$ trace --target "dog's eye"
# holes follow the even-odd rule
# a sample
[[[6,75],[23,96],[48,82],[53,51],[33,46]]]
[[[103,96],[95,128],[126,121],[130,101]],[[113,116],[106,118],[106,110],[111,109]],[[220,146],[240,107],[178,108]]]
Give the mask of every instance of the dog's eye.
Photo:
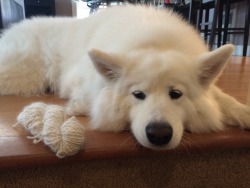
[[[146,94],[141,91],[135,91],[132,93],[134,96],[134,97],[140,100],[144,100],[146,98]]]
[[[175,100],[180,98],[182,96],[182,92],[178,90],[171,90],[169,93],[169,95],[171,99],[175,99]]]

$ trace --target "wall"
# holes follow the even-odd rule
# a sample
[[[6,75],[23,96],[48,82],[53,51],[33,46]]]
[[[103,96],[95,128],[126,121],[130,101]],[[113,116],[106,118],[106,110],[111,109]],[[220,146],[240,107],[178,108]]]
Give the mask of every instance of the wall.
[[[57,15],[60,16],[72,16],[72,9],[71,0],[55,0],[56,12]]]

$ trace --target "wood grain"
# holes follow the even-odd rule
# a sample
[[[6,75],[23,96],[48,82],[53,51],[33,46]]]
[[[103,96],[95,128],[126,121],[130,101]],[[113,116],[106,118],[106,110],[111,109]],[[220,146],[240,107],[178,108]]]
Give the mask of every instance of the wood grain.
[[[18,126],[13,129],[12,125],[16,124],[16,118],[24,106],[34,102],[42,101],[47,103],[64,105],[67,102],[54,96],[40,96],[30,97],[8,96],[2,96],[0,99],[0,168],[16,168],[32,166],[40,166],[76,162],[89,160],[128,157],[143,156],[166,155],[177,151],[185,153],[188,152],[203,152],[222,149],[246,148],[250,148],[250,131],[242,130],[238,128],[231,128],[220,133],[198,134],[185,133],[182,141],[180,145],[177,149],[168,151],[153,151],[139,146],[129,131],[125,131],[121,133],[114,133],[93,131],[88,128],[88,119],[85,117],[77,117],[85,127],[86,131],[85,135],[86,141],[80,152],[74,156],[63,159],[58,159],[43,143],[33,144],[32,140],[26,138],[28,134],[22,127]],[[250,57],[232,57],[231,61],[227,66],[217,83],[217,85],[227,93],[235,97],[242,103],[249,104],[250,98]]]

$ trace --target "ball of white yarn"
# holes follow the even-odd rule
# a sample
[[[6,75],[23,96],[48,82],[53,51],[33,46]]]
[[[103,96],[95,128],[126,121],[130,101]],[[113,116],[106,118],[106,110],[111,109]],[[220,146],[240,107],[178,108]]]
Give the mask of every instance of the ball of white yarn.
[[[57,152],[58,149],[60,144],[61,138],[61,133],[60,128],[66,118],[62,107],[55,105],[49,105],[46,109],[43,119],[44,119],[44,125],[42,133],[44,143],[50,147],[54,152]],[[54,145],[51,148],[50,144]],[[57,149],[56,147],[57,145]]]
[[[41,140],[42,135],[41,135],[43,127],[43,117],[47,106],[45,103],[39,102],[35,102],[37,103],[33,103],[30,105],[25,107],[22,112],[18,115],[17,120],[18,123],[22,124],[24,128],[30,132],[33,136],[34,137],[29,137],[33,139],[34,139],[34,143],[40,142],[38,141]]]
[[[75,117],[72,117],[63,123],[62,126],[51,126],[48,124],[44,124],[43,137],[44,143],[50,147],[56,154],[59,158],[64,158],[62,157],[73,155],[78,152],[82,145],[83,145],[84,139],[84,131],[83,127]]]
[[[84,128],[74,116],[66,121],[66,116],[63,107],[56,105],[49,105],[39,102],[38,103],[34,103],[24,108],[22,112],[18,115],[17,119],[18,123],[22,124],[24,128],[28,130],[33,136],[28,138],[32,138],[34,143],[38,143],[39,141],[43,140],[46,145],[50,147],[52,151],[54,151],[59,158],[62,158],[66,156],[73,155],[79,151],[83,144],[84,140]]]

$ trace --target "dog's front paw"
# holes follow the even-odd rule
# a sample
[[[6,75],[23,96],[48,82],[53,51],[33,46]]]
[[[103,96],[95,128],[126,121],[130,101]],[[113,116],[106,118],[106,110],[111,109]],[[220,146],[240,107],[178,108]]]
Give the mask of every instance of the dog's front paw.
[[[250,130],[250,107],[247,108],[249,109],[247,109],[245,114],[244,112],[240,118],[239,118],[241,126],[241,127],[245,129]]]
[[[70,116],[88,116],[88,111],[89,111],[86,107],[86,106],[85,102],[78,100],[71,100],[67,105],[65,111],[66,114]]]
[[[235,118],[237,120],[237,124],[242,128],[245,129],[250,130],[250,108],[249,106],[245,106],[245,104],[243,107],[238,109],[237,112],[234,113],[237,115]]]

